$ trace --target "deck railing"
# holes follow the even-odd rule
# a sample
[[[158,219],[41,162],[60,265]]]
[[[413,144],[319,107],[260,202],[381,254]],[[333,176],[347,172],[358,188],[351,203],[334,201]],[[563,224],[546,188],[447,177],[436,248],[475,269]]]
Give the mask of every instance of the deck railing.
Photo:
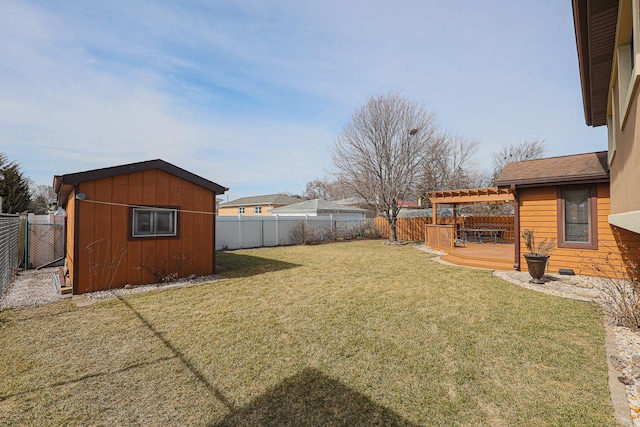
[[[462,228],[478,228],[483,227],[504,229],[503,238],[500,240],[505,243],[514,243],[514,216],[478,216],[476,217],[457,217],[457,224],[456,237],[461,238],[459,231]],[[413,218],[398,218],[396,223],[397,239],[407,241],[425,241],[426,225],[432,225],[432,219],[429,217],[415,217]],[[390,237],[389,226],[386,220],[380,216],[375,219],[375,225],[381,237],[386,238]],[[438,225],[453,225],[453,217],[438,217]]]
[[[425,227],[426,230],[425,235],[425,244],[434,249],[442,251],[449,251],[453,250],[455,236],[454,225],[441,225],[427,224]]]

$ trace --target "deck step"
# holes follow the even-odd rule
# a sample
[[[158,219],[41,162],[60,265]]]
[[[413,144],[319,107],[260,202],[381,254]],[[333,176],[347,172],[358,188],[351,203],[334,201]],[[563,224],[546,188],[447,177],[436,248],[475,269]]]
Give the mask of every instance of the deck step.
[[[507,271],[513,269],[513,260],[495,259],[484,258],[477,256],[467,256],[454,253],[450,253],[439,257],[444,261],[450,262],[450,263],[462,266],[477,267],[490,269]]]
[[[71,294],[72,292],[72,287],[70,286],[60,287],[60,293],[63,295],[67,294]]]

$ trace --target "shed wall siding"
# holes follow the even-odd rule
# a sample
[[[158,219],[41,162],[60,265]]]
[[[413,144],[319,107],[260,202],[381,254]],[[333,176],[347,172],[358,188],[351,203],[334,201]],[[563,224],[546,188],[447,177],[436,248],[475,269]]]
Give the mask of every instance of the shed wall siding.
[[[611,265],[621,268],[623,256],[623,245],[630,249],[631,255],[637,257],[640,252],[640,236],[612,226],[608,222],[608,217],[610,210],[610,196],[608,184],[597,184],[598,247],[596,250],[584,249],[556,248],[551,254],[548,267],[549,273],[558,273],[559,269],[572,269],[576,274],[593,275],[598,276],[602,274],[596,270],[596,266],[605,270],[607,275],[612,275]],[[520,222],[520,230],[533,229],[536,233],[536,239],[555,238],[558,242],[557,210],[557,188],[553,186],[519,190]],[[523,256],[526,251],[525,244],[521,237],[521,248],[520,261],[521,269],[526,271],[526,261]]]
[[[72,190],[68,196],[67,200],[66,211],[67,216],[65,229],[66,231],[66,263],[68,270],[70,283],[73,284],[74,272],[75,246],[74,248],[75,230],[74,226],[75,220],[75,206],[74,202],[75,198],[75,194]]]
[[[160,276],[164,277],[176,272],[180,278],[191,275],[206,275],[214,273],[214,215],[182,211],[212,212],[215,202],[215,195],[210,191],[160,170],[151,170],[81,183],[78,190],[86,195],[86,201],[80,201],[77,265],[79,270],[77,287],[79,293],[95,290],[96,284],[91,281],[89,270],[90,259],[86,249],[90,243],[103,239],[99,258],[108,262],[118,262],[117,249],[124,246],[126,251],[117,269],[113,268],[114,275],[111,287],[121,287],[127,284],[143,284],[157,282]],[[175,206],[180,208],[178,223],[179,238],[165,239],[150,238],[130,240],[129,205]],[[91,203],[92,201],[110,202],[114,204]]]

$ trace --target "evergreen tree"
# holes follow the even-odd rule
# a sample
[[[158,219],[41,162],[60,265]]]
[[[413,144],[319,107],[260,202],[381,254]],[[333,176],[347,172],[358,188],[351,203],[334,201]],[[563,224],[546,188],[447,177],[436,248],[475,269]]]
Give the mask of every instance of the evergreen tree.
[[[0,197],[2,200],[2,213],[18,213],[27,211],[31,200],[30,181],[22,172],[18,163],[9,161],[5,153],[0,153]]]

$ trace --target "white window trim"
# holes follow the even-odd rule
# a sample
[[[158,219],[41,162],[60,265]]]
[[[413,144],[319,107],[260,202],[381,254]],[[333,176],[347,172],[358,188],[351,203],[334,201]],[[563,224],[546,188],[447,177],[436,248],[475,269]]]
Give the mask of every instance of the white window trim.
[[[606,121],[607,121],[608,141],[608,166],[611,167],[615,157],[617,145],[616,140],[616,134],[617,130],[616,121],[616,110],[614,105],[613,110],[611,114],[607,116]]]
[[[238,214],[240,215],[244,215],[245,213],[245,208],[243,207],[239,207],[238,210]]]
[[[254,214],[257,215],[261,215],[262,213],[262,206],[255,206],[254,209]]]
[[[176,209],[157,208],[133,208],[132,211],[131,236],[134,238],[146,238],[169,237],[173,237],[177,236],[178,230],[177,224],[178,212]],[[155,233],[156,222],[155,217],[157,212],[169,212],[173,213],[172,217],[173,223],[173,233]],[[148,234],[140,234],[136,232],[137,218],[137,212],[151,212],[153,217],[152,222],[152,231]]]
[[[634,52],[630,53],[634,58],[634,65],[631,69],[631,62],[629,58],[629,47],[631,40],[620,41],[620,27],[616,36],[615,65],[617,72],[619,107],[620,118],[619,125],[621,130],[624,128],[629,112],[632,99],[640,81],[640,0],[623,0],[620,8],[618,20],[618,26],[622,25],[622,15],[627,7],[631,6],[631,21]]]

